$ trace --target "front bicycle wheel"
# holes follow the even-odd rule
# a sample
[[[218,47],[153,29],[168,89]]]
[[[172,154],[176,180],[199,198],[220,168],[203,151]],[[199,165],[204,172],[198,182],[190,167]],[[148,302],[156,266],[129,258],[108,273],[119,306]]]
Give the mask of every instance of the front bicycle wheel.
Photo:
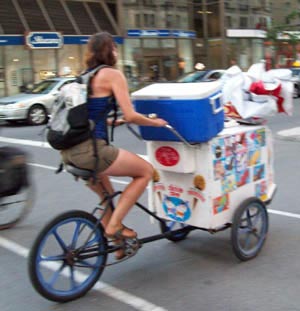
[[[13,195],[1,197],[0,200],[0,230],[8,229],[14,226],[22,220],[27,216],[31,210],[33,205],[33,199],[34,193],[32,185],[29,184],[22,187],[19,192]]]
[[[51,221],[40,233],[34,243],[29,255],[29,275],[32,284],[39,294],[50,300],[58,302],[67,302],[78,298],[86,294],[99,279],[104,269],[107,258],[107,243],[102,226],[97,223],[97,219],[92,215],[83,211],[70,211],[60,215]]]

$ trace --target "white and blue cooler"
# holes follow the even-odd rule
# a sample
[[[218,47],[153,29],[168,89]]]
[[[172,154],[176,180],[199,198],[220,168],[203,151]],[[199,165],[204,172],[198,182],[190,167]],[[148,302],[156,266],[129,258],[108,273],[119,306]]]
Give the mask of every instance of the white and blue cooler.
[[[133,102],[137,111],[143,114],[148,114],[155,113],[160,118],[167,120],[169,124],[179,132],[187,141],[195,143],[206,142],[223,130],[224,126],[224,116],[221,87],[219,80],[211,82],[189,83],[159,83],[150,85],[131,94]],[[142,139],[154,141],[180,141],[177,137],[166,128],[162,128],[143,126],[139,126]]]

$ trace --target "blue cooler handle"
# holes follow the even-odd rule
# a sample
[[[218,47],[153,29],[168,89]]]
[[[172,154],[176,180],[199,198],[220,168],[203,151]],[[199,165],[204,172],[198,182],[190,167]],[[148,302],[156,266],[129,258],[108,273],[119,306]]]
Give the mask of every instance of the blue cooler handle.
[[[222,93],[221,92],[209,98],[210,102],[210,103],[212,107],[213,114],[216,114],[224,110],[222,97]]]

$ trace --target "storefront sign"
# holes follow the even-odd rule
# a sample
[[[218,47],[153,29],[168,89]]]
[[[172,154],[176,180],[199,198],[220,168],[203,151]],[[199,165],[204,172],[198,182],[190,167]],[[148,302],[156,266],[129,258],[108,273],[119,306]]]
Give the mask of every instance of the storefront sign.
[[[64,42],[64,44],[69,45],[76,45],[87,44],[88,41],[90,37],[89,35],[77,36],[79,35],[70,35],[66,36],[63,36]],[[123,44],[123,38],[118,36],[114,36],[113,38],[115,42],[115,43],[119,44]]]
[[[135,29],[131,29],[127,31],[127,36],[130,37],[175,37],[190,38],[194,38],[196,37],[196,33],[192,31],[174,30],[147,30]]]
[[[26,41],[26,45],[32,49],[47,49],[51,48],[53,49],[57,48],[61,48],[63,44],[63,38],[61,34],[57,32],[29,32],[25,37]]]
[[[24,38],[23,36],[15,35],[10,36],[4,35],[0,35],[0,46],[15,45],[23,45],[24,43]]]

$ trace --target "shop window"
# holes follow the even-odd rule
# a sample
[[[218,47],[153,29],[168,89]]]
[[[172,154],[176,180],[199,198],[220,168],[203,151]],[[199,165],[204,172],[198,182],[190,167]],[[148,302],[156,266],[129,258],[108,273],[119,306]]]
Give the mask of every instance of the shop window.
[[[12,95],[20,92],[21,89],[34,82],[33,75],[31,67],[29,54],[30,52],[29,50],[25,50],[23,46],[5,46],[4,48],[5,60],[5,64],[2,65],[5,69],[5,78],[6,88],[7,94]]]
[[[141,39],[126,39],[124,42],[124,49],[123,64],[124,72],[127,78],[130,92],[136,90],[143,82],[143,55],[141,47]]]
[[[64,47],[58,51],[58,67],[59,73],[58,71],[59,76],[63,76],[72,77],[78,75],[82,70],[81,59],[84,59],[83,54],[81,57],[80,48],[81,47],[74,45],[64,45]]]

